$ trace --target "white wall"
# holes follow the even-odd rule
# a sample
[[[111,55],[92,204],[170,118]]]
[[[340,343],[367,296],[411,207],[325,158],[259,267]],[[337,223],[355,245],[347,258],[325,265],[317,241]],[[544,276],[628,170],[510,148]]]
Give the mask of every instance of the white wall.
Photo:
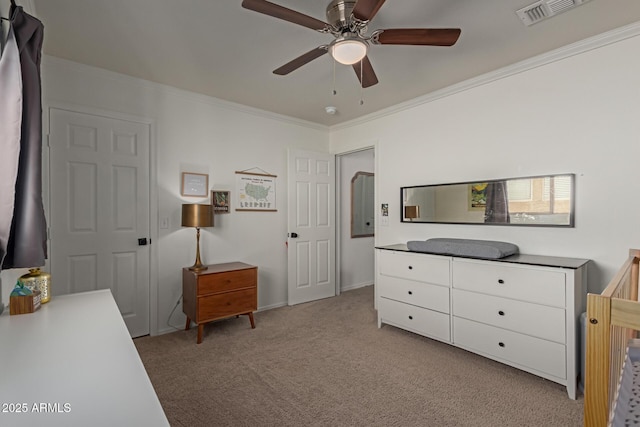
[[[331,129],[331,152],[339,153],[370,145],[371,140],[377,140],[377,203],[389,203],[390,224],[386,227],[378,225],[376,231],[376,246],[434,237],[459,237],[510,241],[519,245],[521,252],[592,259],[588,271],[590,292],[600,292],[626,258],[628,249],[640,247],[640,228],[638,224],[640,168],[640,54],[640,25],[636,25],[633,36],[589,50],[520,72],[438,98],[434,97],[387,115],[379,114],[369,120],[361,120]],[[550,173],[576,173],[576,227],[570,229],[496,226],[417,224],[400,223],[399,188],[404,186],[540,175]]]
[[[357,171],[374,173],[374,149],[369,149],[340,156],[340,246],[340,285],[342,291],[356,288],[373,284],[374,280],[374,237],[368,237],[352,238],[350,229],[351,221],[351,180]]]
[[[214,228],[202,229],[201,254],[204,263],[217,263],[237,260],[259,266],[258,307],[265,308],[285,305],[287,300],[286,219],[287,214],[286,173],[287,148],[328,152],[328,128],[259,111],[203,96],[46,56],[42,68],[44,110],[51,106],[74,106],[133,115],[153,120],[152,163],[157,179],[157,192],[152,203],[152,228],[154,264],[151,287],[157,287],[158,332],[170,330],[166,320],[181,294],[181,268],[194,264],[195,256],[195,229],[182,229],[180,222],[181,203],[208,202],[208,199],[180,198],[180,172],[187,171],[209,174],[210,188],[230,190],[232,203],[237,195],[235,187],[235,171],[257,167],[277,176],[277,213],[237,212],[216,216]],[[172,325],[182,328],[185,319],[179,306],[170,320]],[[158,218],[169,217],[170,229],[157,229]],[[55,276],[51,283],[55,288]]]

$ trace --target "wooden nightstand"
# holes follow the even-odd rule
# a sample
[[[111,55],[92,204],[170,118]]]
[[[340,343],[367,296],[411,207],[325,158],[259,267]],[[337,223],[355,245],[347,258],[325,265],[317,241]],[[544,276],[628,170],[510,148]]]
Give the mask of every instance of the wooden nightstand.
[[[211,265],[205,270],[197,272],[191,271],[187,268],[183,268],[183,311],[187,317],[185,330],[189,330],[192,319],[198,325],[197,344],[201,343],[204,324],[215,320],[233,316],[248,315],[252,328],[256,328],[252,312],[257,310],[257,267],[240,262],[233,262]]]

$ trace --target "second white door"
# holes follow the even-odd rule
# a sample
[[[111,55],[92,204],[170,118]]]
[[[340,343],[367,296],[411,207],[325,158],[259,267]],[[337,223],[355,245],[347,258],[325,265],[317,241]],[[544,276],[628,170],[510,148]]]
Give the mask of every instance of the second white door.
[[[328,297],[335,295],[335,169],[334,156],[324,153],[290,150],[288,155],[288,304],[292,305]]]

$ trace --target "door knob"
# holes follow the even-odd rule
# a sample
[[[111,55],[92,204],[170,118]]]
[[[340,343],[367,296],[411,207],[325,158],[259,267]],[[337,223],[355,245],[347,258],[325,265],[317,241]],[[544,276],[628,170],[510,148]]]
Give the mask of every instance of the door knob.
[[[147,238],[139,238],[138,241],[138,245],[141,246],[147,245]]]
[[[298,236],[298,234],[294,232],[292,232],[291,234],[290,232],[290,237],[293,238],[297,238]]]

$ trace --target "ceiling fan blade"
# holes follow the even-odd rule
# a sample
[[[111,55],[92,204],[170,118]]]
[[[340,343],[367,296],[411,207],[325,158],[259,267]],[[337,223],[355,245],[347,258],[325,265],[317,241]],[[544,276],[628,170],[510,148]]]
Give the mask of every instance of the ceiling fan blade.
[[[354,16],[358,19],[362,21],[368,21],[372,20],[377,13],[381,6],[384,4],[385,0],[358,0],[352,12]]]
[[[389,29],[381,30],[372,41],[373,44],[392,45],[422,45],[445,46],[451,46],[456,43],[461,33],[461,29]]]
[[[366,55],[361,62],[356,63],[352,65],[355,72],[358,78],[361,82],[363,88],[367,88],[374,85],[378,83],[378,80],[370,61]],[[362,62],[362,68],[360,67]]]
[[[286,75],[317,58],[327,53],[329,48],[325,45],[314,49],[298,57],[284,65],[273,71],[274,74],[281,75]]]
[[[242,7],[290,22],[316,30],[322,30],[330,26],[327,23],[301,13],[264,0],[243,0]]]

